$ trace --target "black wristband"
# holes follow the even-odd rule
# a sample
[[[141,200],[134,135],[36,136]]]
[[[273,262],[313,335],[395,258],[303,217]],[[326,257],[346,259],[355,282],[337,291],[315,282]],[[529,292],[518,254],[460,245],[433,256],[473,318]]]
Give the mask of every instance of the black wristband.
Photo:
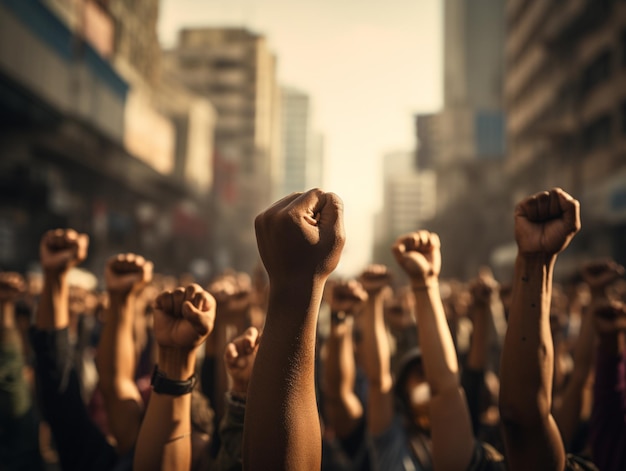
[[[151,385],[154,392],[161,394],[165,394],[175,396],[179,396],[191,393],[196,383],[196,376],[194,375],[185,381],[180,381],[168,379],[163,372],[159,370],[157,365],[155,365],[151,380]]]

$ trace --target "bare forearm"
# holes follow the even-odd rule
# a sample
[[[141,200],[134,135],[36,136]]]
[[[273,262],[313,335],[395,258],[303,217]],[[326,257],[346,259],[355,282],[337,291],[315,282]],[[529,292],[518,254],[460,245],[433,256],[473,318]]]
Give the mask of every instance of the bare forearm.
[[[112,295],[110,297],[110,306],[106,314],[106,318],[98,351],[97,363],[101,386],[107,390],[116,390],[121,383],[130,381],[134,383],[134,374],[136,361],[133,334],[133,299],[127,296]]]
[[[68,306],[69,292],[69,287],[66,278],[66,272],[53,274],[45,273],[44,278],[44,284],[40,300],[37,311],[36,325],[38,329],[47,331],[58,330],[65,328],[69,325],[69,310]]]
[[[454,345],[446,319],[440,296],[438,284],[434,283],[426,287],[414,289],[416,302],[417,322],[419,326],[419,339],[423,354],[423,360],[427,378],[433,395],[452,389],[460,387],[460,380],[458,374],[458,362]]]
[[[550,415],[553,365],[553,349],[549,321],[552,274],[555,257],[547,259],[540,257],[531,258],[518,256],[516,262],[512,304],[503,353],[501,369],[501,411],[505,420],[510,419],[517,421],[543,421]]]
[[[323,380],[326,417],[329,425],[333,427],[340,438],[348,436],[353,430],[363,414],[363,409],[361,403],[354,393],[355,369],[354,349],[352,339],[353,318],[349,317],[340,326],[332,325],[330,337],[327,342],[323,368],[324,376]]]
[[[469,354],[467,360],[467,366],[474,370],[484,370],[486,367],[489,347],[490,311],[490,306],[482,303],[476,303],[471,307],[471,311],[473,323],[473,329]]]
[[[257,356],[249,388],[244,433],[244,469],[319,469],[321,462],[321,435],[314,388],[314,365],[316,322],[324,283],[318,280],[297,284],[271,285],[267,320]]]
[[[190,418],[191,400],[191,394],[175,396],[153,392],[150,399],[137,441],[134,458],[133,469],[140,471],[174,471],[184,469],[190,469],[191,461],[191,422]],[[194,374],[195,362],[195,353],[160,348],[158,358],[159,368],[168,379],[180,381],[187,380]]]
[[[390,351],[384,318],[382,297],[373,295],[368,299],[364,314],[367,317],[363,325],[362,335],[363,345],[368,346],[362,350],[362,360],[364,370],[370,384],[370,388],[376,388],[385,393],[391,389],[392,381],[390,370]]]

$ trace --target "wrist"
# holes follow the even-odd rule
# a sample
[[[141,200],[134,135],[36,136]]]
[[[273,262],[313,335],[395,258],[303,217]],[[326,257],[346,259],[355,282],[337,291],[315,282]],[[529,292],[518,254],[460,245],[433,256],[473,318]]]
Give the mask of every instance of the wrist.
[[[413,291],[427,291],[433,289],[439,289],[439,281],[438,277],[433,276],[426,278],[411,278],[411,287]]]
[[[190,351],[176,348],[164,347],[159,346],[157,354],[158,361],[157,362],[159,369],[168,379],[182,381],[189,379],[195,372],[196,356],[195,349]]]

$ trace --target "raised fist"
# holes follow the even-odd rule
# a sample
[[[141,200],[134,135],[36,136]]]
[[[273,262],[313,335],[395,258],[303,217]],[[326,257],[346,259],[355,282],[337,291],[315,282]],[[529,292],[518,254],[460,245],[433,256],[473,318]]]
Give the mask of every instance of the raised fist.
[[[244,333],[237,337],[227,344],[224,353],[224,359],[226,370],[233,383],[231,389],[236,392],[241,393],[246,393],[252,372],[260,339],[258,330],[254,327],[249,327]]]
[[[87,234],[80,234],[72,229],[57,229],[46,232],[41,240],[40,247],[40,260],[44,271],[52,273],[62,273],[79,264],[87,258],[87,252],[89,241]]]
[[[411,279],[411,283],[414,287],[424,285],[437,280],[441,269],[441,264],[440,241],[437,234],[423,230],[402,236],[396,241],[392,248],[392,251],[398,263]]]
[[[153,266],[152,262],[145,260],[142,256],[129,253],[125,254],[120,254],[109,259],[105,268],[105,281],[107,289],[110,293],[126,296],[132,293],[136,293],[144,286],[152,280]]]
[[[336,283],[333,287],[330,302],[331,311],[339,312],[340,311],[349,314],[354,314],[363,303],[368,300],[368,295],[359,282],[355,280],[351,280],[349,281]]]
[[[160,294],[156,300],[154,316],[154,327],[155,339],[160,347],[178,349],[190,351],[194,349],[203,342],[213,329],[215,317],[215,299],[195,283],[185,288],[180,287],[172,291],[166,291]]]
[[[385,265],[375,264],[371,264],[360,274],[359,280],[364,289],[370,294],[377,294],[390,284],[391,280],[391,274]]]
[[[26,285],[23,278],[19,273],[13,272],[0,272],[0,302],[14,302],[25,290]]]
[[[480,270],[479,276],[470,283],[470,293],[475,304],[484,305],[489,305],[494,295],[499,292],[499,286],[497,282],[493,277],[491,270],[485,267]]]
[[[311,279],[319,277],[325,278],[337,267],[345,241],[343,222],[343,204],[340,198],[332,193],[326,193],[319,189],[315,189],[302,193],[294,193],[280,200],[255,218],[255,229],[260,256],[271,280],[292,281],[294,277]]]
[[[589,262],[584,265],[581,273],[584,280],[592,290],[597,289],[603,289],[607,287],[616,280],[624,276],[624,267],[609,259],[603,259]]]
[[[520,254],[527,255],[538,255],[553,256],[564,250],[581,227],[579,202],[558,187],[551,190],[538,193],[527,198],[519,203],[515,209],[515,236]]]
[[[598,303],[592,304],[591,308],[594,318],[596,329],[600,334],[610,334],[617,333],[620,331],[626,331],[626,305],[620,302],[614,301],[605,301]]]

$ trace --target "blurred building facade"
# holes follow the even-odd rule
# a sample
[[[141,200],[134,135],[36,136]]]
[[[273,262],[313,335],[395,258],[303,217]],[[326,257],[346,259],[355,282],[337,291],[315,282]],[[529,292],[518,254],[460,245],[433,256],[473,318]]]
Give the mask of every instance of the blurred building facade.
[[[86,265],[99,274],[108,256],[121,251],[136,251],[154,260],[158,271],[184,272],[196,257],[208,257],[206,242],[208,215],[201,210],[210,193],[210,175],[204,181],[209,187],[198,191],[188,173],[175,171],[183,152],[177,151],[178,146],[196,149],[195,165],[211,166],[211,104],[189,98],[186,113],[190,121],[207,125],[202,136],[179,133],[170,117],[157,109],[158,63],[143,63],[155,56],[158,1],[128,2],[81,0],[0,0],[0,175],[0,264],[3,268],[23,270],[37,260],[39,239],[45,230],[58,227],[72,227],[91,235],[90,256]],[[146,109],[154,119],[149,120],[128,105],[135,94],[145,97]],[[118,66],[116,58],[126,57],[134,47],[141,61],[127,58],[132,67]],[[127,45],[122,29],[141,38],[132,47]]]
[[[604,0],[533,1],[509,0],[506,13],[507,24],[505,101],[508,114],[507,131],[509,154],[506,171],[512,186],[514,198],[550,187],[561,186],[581,201],[583,229],[557,267],[564,272],[574,271],[584,257],[611,256],[626,264],[626,119],[626,4],[620,1]]]
[[[310,98],[306,93],[291,87],[282,86],[281,91],[281,145],[276,174],[275,182],[276,190],[273,199],[275,200],[293,192],[305,191],[310,188],[323,186],[322,178],[323,174],[323,144],[321,136],[315,135],[312,129],[312,114]]]
[[[414,161],[414,154],[410,152],[394,152],[383,156],[383,205],[380,213],[376,217],[374,231],[375,248],[374,253],[374,259],[378,263],[382,263],[395,270],[397,266],[393,259],[390,248],[393,243],[399,235],[425,228],[432,220],[436,213],[436,176],[435,171],[427,169],[418,169]]]
[[[506,183],[502,177],[506,153],[505,142],[505,119],[503,103],[505,19],[505,0],[444,0],[444,107],[437,113],[416,116],[415,125],[418,144],[415,156],[419,169],[433,169],[436,173],[437,214],[427,228],[439,233],[444,249],[443,275],[463,278],[474,277],[481,265],[489,263],[491,250],[509,238],[507,231],[511,208]]]
[[[181,30],[175,49],[164,51],[162,58],[164,70],[184,83],[196,93],[208,98],[216,108],[217,114],[215,137],[214,183],[214,196],[215,250],[213,256],[217,269],[232,267],[238,270],[250,271],[258,260],[253,224],[254,217],[271,202],[273,170],[279,154],[280,142],[280,96],[276,76],[276,58],[269,49],[265,37],[241,28],[206,27]]]

